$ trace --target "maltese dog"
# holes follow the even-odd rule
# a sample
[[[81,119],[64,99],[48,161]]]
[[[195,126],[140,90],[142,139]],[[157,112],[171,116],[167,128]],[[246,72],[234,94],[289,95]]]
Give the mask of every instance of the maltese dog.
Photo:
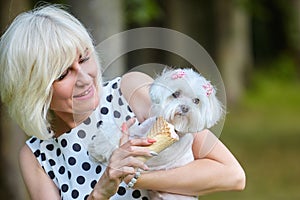
[[[136,126],[129,129],[132,138],[141,137],[146,137],[148,131],[154,122],[156,117],[161,116],[165,118],[170,123],[174,125],[175,130],[179,136],[180,140],[147,161],[146,163],[150,170],[164,170],[182,166],[194,160],[192,149],[192,145],[194,137],[193,133],[199,132],[205,129],[210,128],[216,124],[221,118],[224,112],[222,103],[216,98],[216,90],[211,83],[198,73],[191,69],[185,69],[164,69],[161,75],[156,78],[150,87],[150,96],[152,103],[150,114],[151,118],[142,123],[140,126]],[[114,137],[109,138],[98,132],[89,147],[89,154],[96,160],[107,163],[113,151],[117,148],[120,138]],[[155,191],[149,191],[150,198],[155,200],[162,199],[166,200],[195,199],[198,197],[187,196]]]
[[[199,132],[207,128],[210,128],[216,124],[221,118],[224,112],[222,103],[216,98],[216,90],[209,81],[202,76],[191,69],[165,69],[160,76],[156,78],[150,88],[150,96],[152,101],[151,116],[162,116],[170,123],[174,125],[176,131],[179,136],[180,140],[164,150],[157,156],[152,158],[146,162],[150,169],[151,170],[163,170],[178,167],[186,164],[194,160],[192,149],[192,145],[194,137],[193,133]],[[161,192],[153,191],[149,191],[151,199],[162,199],[166,200],[181,199],[196,199],[196,197],[187,196]]]

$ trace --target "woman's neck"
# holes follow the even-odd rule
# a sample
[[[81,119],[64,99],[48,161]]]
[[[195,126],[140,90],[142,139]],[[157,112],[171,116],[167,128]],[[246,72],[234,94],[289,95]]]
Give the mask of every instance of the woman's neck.
[[[52,130],[55,132],[54,137],[58,137],[74,128],[80,124],[90,116],[91,112],[86,113],[78,115],[77,114],[63,113],[59,112],[61,113],[55,113],[52,122]]]

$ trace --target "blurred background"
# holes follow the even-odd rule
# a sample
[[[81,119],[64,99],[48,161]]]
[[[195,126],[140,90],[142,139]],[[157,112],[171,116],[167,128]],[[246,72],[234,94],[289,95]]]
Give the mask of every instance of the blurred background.
[[[70,11],[83,22],[95,39],[96,45],[112,35],[131,28],[151,26],[170,28],[181,32],[191,37],[205,48],[217,65],[224,81],[227,97],[227,115],[224,128],[220,138],[234,154],[246,171],[247,179],[247,185],[245,190],[241,192],[222,192],[208,195],[200,198],[206,200],[236,199],[247,200],[263,200],[300,199],[300,170],[299,166],[300,144],[300,15],[300,0],[199,0],[188,0],[184,1],[168,0],[64,0],[60,1],[44,1],[44,2],[65,4]],[[26,139],[25,135],[10,119],[2,105],[0,115],[1,119],[0,128],[0,161],[0,199],[29,199],[20,174],[18,164],[18,152]],[[115,62],[125,70],[146,63],[163,63],[168,65],[187,66],[184,60],[170,53],[157,50],[145,49],[129,53]],[[0,0],[0,29],[1,35],[7,26],[17,14],[32,8],[41,3],[35,0]]]

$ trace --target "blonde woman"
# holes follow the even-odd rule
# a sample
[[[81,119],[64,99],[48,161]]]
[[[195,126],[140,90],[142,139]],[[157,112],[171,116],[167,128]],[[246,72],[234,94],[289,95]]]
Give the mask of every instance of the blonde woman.
[[[57,6],[50,5],[20,14],[11,24],[1,38],[0,45],[0,88],[2,101],[7,107],[11,116],[30,137],[20,152],[20,165],[24,180],[32,199],[40,200],[71,199],[148,199],[147,190],[156,190],[194,196],[217,191],[232,190],[242,190],[245,185],[245,178],[244,171],[234,157],[225,146],[208,131],[197,134],[194,140],[195,161],[185,166],[166,171],[147,172],[147,166],[134,157],[139,155],[154,156],[145,148],[156,141],[149,139],[128,139],[125,133],[121,138],[119,147],[113,153],[107,166],[102,163],[95,162],[89,157],[86,144],[97,131],[100,126],[106,130],[109,137],[113,137],[123,122],[123,133],[136,122],[131,117],[136,116],[137,121],[141,123],[148,118],[148,113],[150,102],[146,85],[135,90],[137,86],[152,82],[151,78],[144,74],[135,72],[129,73],[121,78],[117,78],[102,85],[101,80],[100,67],[90,35],[79,21],[67,12]],[[200,157],[199,150],[205,138],[212,138],[216,140],[215,147],[204,157]],[[128,182],[137,174],[136,168],[142,168],[147,173],[142,173],[133,187],[127,187]]]

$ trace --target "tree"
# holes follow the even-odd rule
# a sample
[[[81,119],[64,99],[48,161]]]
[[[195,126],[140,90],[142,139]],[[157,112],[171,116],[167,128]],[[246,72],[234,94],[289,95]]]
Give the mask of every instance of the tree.
[[[21,131],[15,123],[11,120],[6,112],[5,107],[0,105],[1,108],[0,113],[0,136],[1,134],[0,143],[1,153],[0,157],[1,161],[0,174],[1,178],[0,189],[0,194],[1,198],[6,199],[27,199],[28,197],[27,192],[22,179],[18,163],[18,154],[20,149],[24,144],[26,138],[25,134]],[[5,29],[12,20],[17,14],[26,10],[30,7],[30,0],[22,0],[6,1],[2,0],[0,3],[0,23],[1,33],[3,33]]]
[[[249,70],[252,65],[251,38],[251,32],[250,17],[243,4],[240,4],[236,1],[230,0],[232,1],[215,1],[216,25],[215,35],[216,43],[216,55],[218,66],[220,66],[226,90],[227,99],[230,105],[238,102],[245,89],[246,72],[249,72]]]
[[[95,45],[97,45],[109,37],[122,31],[124,26],[124,18],[123,14],[124,10],[123,1],[117,0],[91,0],[87,1],[83,0],[73,1],[69,0],[67,5],[70,5],[71,11],[87,28],[91,33],[95,41]],[[121,58],[116,61],[110,65],[109,65],[107,69],[103,69],[105,72],[104,77],[113,77],[122,75],[126,71],[125,62],[124,58]],[[125,44],[125,41],[121,41],[119,45],[111,47],[111,45],[104,50],[100,52],[98,52],[102,63],[102,66],[106,66],[107,63],[112,54],[121,50]]]

